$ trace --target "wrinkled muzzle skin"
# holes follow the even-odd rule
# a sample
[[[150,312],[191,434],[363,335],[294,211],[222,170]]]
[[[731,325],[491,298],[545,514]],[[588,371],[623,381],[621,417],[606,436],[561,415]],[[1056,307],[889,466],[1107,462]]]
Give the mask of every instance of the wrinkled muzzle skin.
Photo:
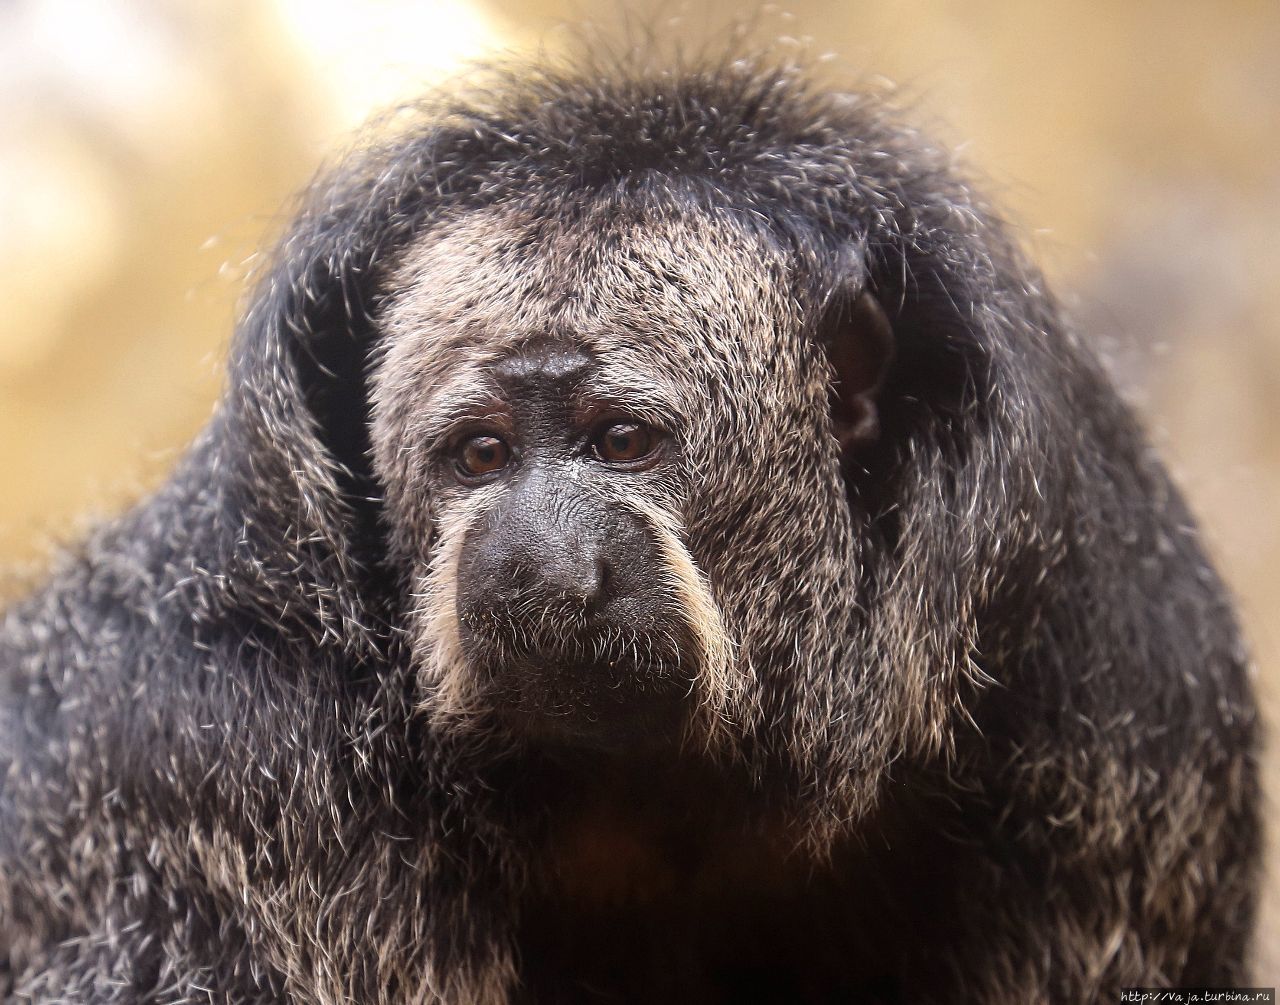
[[[429,231],[407,256],[391,287],[398,290],[381,317],[381,351],[374,378],[375,450],[401,554],[414,571],[413,649],[420,664],[423,707],[435,716],[476,716],[500,707],[542,715],[541,733],[633,743],[638,739],[710,748],[739,746],[764,718],[785,744],[785,723],[836,659],[853,666],[857,654],[824,652],[817,641],[849,635],[831,626],[854,618],[857,597],[841,587],[855,568],[853,539],[827,407],[828,372],[810,333],[813,298],[783,248],[734,219],[686,221],[668,205],[618,215],[601,199],[580,212],[550,217],[499,207]],[[667,455],[658,466],[578,490],[543,478],[536,491],[497,484],[462,489],[439,472],[449,419],[460,409],[486,412],[488,378],[508,360],[549,338],[583,355],[588,386],[665,429]],[[479,544],[512,517],[512,492],[533,492],[557,512],[541,566],[533,558],[488,571]],[[587,616],[579,599],[545,586],[566,574],[601,527],[619,557],[608,617]],[[510,597],[494,596],[502,581],[513,583]]]
[[[456,613],[462,657],[489,705],[519,730],[542,735],[550,741],[577,741],[608,747],[663,746],[677,742],[687,722],[703,647],[683,609],[677,592],[682,545],[666,530],[606,492],[584,492],[578,481],[557,485],[561,472],[536,469],[503,492],[506,498],[466,531],[457,568]]]

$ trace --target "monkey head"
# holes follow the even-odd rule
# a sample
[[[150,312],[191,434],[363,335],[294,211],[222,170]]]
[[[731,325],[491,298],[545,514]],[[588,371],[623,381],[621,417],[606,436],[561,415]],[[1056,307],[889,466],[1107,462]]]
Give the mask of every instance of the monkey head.
[[[817,623],[856,616],[857,597],[845,586],[857,564],[841,460],[875,433],[874,393],[889,352],[884,316],[830,296],[831,278],[804,274],[796,254],[738,214],[662,189],[583,197],[572,204],[488,206],[430,226],[404,256],[380,315],[372,389],[373,445],[395,551],[409,572],[410,625],[426,708],[433,714],[499,721],[519,736],[600,748],[708,744],[748,729],[746,709],[770,708],[761,693],[801,686],[811,664],[824,665],[844,654],[813,651],[818,639],[845,637]]]

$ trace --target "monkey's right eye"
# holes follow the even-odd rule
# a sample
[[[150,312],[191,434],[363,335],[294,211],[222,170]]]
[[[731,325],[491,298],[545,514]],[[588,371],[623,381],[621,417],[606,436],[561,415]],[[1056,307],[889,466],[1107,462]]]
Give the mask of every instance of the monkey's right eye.
[[[463,442],[456,451],[455,462],[460,473],[466,477],[477,478],[500,470],[506,466],[510,459],[510,449],[502,439],[488,434],[481,434],[470,438]]]

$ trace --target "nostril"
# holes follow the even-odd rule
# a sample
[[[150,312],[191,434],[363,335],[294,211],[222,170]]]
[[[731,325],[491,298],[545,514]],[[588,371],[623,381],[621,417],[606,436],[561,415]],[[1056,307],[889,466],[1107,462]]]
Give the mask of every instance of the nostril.
[[[603,601],[610,576],[610,571],[606,562],[600,556],[582,555],[568,567],[561,570],[564,574],[557,576],[553,574],[548,577],[551,585],[567,597],[582,602],[589,610]]]
[[[607,560],[594,548],[581,548],[563,551],[554,557],[546,557],[541,563],[530,566],[531,588],[544,590],[548,598],[581,605],[589,610],[603,602],[614,574]]]
[[[595,559],[594,566],[594,578],[590,590],[584,592],[584,597],[589,607],[597,606],[605,601],[611,588],[613,575],[611,567],[603,554],[598,554]]]

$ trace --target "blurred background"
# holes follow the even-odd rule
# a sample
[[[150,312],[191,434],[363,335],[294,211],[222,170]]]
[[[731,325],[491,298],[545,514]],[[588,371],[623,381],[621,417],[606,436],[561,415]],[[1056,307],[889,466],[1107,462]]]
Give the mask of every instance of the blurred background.
[[[283,226],[293,194],[368,115],[499,52],[559,51],[582,22],[695,47],[723,40],[741,5],[717,0],[682,10],[672,3],[533,0],[0,0],[0,566],[37,567],[52,545],[153,486],[210,412],[243,284],[257,249]],[[819,72],[835,84],[883,77],[900,84],[926,127],[955,146],[1017,223],[1059,294],[1106,354],[1207,528],[1210,544],[1239,598],[1258,659],[1260,683],[1274,709],[1280,679],[1280,286],[1280,5],[1271,0],[1002,3],[995,0],[797,0],[754,17],[754,35],[826,57]],[[1271,882],[1265,912],[1263,982],[1280,982],[1280,905]],[[1274,749],[1267,756],[1272,782],[1280,780]]]

